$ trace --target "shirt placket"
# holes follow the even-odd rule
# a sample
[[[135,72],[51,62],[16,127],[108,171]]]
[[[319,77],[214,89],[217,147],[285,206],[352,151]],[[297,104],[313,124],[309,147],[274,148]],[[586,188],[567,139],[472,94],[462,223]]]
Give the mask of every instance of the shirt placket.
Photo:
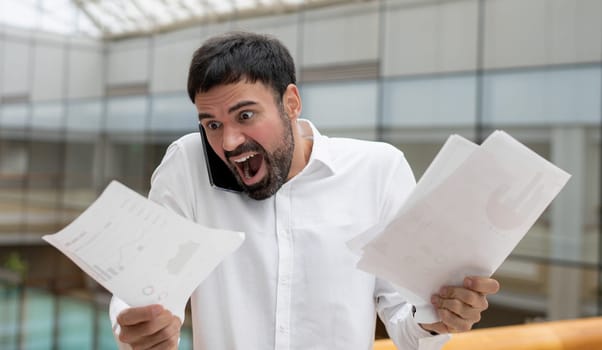
[[[290,325],[291,303],[291,284],[293,268],[293,246],[291,228],[290,222],[291,218],[290,201],[290,187],[283,188],[276,194],[275,206],[276,214],[276,232],[278,248],[278,269],[276,299],[275,332],[275,347],[279,350],[285,350],[290,349]]]

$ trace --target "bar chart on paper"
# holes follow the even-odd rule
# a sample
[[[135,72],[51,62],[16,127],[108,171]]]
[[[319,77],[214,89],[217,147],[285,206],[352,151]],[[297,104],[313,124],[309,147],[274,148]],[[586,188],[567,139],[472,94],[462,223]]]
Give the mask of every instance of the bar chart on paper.
[[[77,265],[111,292],[133,307],[158,303],[175,312],[182,310],[188,298],[196,286],[229,254],[238,248],[244,239],[244,233],[208,228],[185,219],[114,181],[105,190],[97,200],[72,223],[56,234],[43,236],[46,240],[74,261]]]

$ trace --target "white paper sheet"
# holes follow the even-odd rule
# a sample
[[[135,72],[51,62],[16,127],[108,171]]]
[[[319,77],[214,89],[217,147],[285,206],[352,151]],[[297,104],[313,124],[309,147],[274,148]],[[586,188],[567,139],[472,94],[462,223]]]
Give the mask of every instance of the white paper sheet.
[[[83,270],[108,290],[131,306],[141,306],[156,303],[161,304],[175,314],[181,314],[191,293],[223,259],[239,247],[244,239],[244,233],[207,228],[187,220],[138,194],[120,183],[113,181],[93,204],[74,221],[58,233],[44,236],[43,239],[50,243],[72,260]]]
[[[467,159],[478,146],[475,144],[457,135],[451,135],[440,151],[438,153],[417,184],[411,195],[404,204],[404,208],[409,208],[424,195],[428,193],[439,184],[464,161]],[[381,226],[376,226],[350,240],[347,245],[351,250],[358,254],[362,253],[363,247],[377,235],[381,233],[385,228]]]
[[[350,245],[363,253],[358,263],[359,268],[389,281],[417,308],[416,319],[422,323],[432,323],[440,320],[430,302],[430,297],[445,285],[461,285],[464,277],[472,275],[491,276],[502,263],[569,179],[570,175],[538,155],[502,131],[495,131],[480,147],[456,135],[450,137],[396,217],[381,234],[368,233],[351,241]],[[366,235],[372,235],[372,240],[366,241]],[[360,242],[368,242],[359,247]]]

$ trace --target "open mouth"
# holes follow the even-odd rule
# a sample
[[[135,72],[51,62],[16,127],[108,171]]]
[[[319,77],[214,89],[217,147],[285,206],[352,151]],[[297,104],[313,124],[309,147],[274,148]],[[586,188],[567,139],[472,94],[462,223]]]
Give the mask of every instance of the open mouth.
[[[253,153],[241,158],[233,160],[243,181],[247,184],[251,184],[258,181],[261,176],[259,173],[262,167],[264,157],[259,153]]]

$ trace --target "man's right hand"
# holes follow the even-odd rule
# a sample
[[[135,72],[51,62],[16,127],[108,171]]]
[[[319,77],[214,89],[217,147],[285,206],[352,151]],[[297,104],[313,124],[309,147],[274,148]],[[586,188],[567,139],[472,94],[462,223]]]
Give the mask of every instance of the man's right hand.
[[[181,321],[169,311],[164,308],[160,305],[155,304],[142,307],[136,307],[127,309],[121,312],[117,318],[117,322],[120,326],[121,330],[119,336],[119,340],[130,345],[133,350],[152,349],[177,349],[181,325]]]

